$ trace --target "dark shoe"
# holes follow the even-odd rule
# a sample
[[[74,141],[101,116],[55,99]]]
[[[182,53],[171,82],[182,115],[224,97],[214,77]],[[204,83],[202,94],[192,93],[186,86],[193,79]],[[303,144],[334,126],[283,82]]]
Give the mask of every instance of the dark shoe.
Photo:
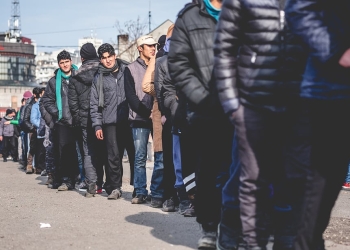
[[[51,185],[49,183],[48,188],[54,189],[58,189],[59,186],[60,188],[61,184],[62,183],[56,182],[54,179],[53,182]]]
[[[150,206],[154,208],[161,208],[163,204],[163,200],[160,198],[153,198],[152,196]]]
[[[216,244],[217,250],[237,250],[239,246],[239,239],[240,233],[238,230],[234,230],[220,223],[218,226],[217,240]]]
[[[141,204],[146,202],[146,196],[141,194],[137,195],[136,194],[136,198],[135,196],[131,201],[132,204]]]
[[[215,231],[209,231],[203,230],[203,236],[199,239],[198,244],[198,249],[216,249],[216,238],[217,236]]]
[[[27,165],[26,170],[26,174],[32,174],[34,172],[33,167],[32,165]]]
[[[152,198],[151,194],[148,194],[146,198],[147,203],[148,202],[151,202]]]
[[[37,168],[35,168],[34,173],[38,175],[41,175],[42,171],[41,169]]]
[[[110,200],[115,200],[119,199],[122,195],[122,191],[120,189],[116,189],[114,190],[113,190],[111,194],[107,197],[109,201]]]
[[[184,211],[183,216],[186,217],[196,217],[196,215],[194,207],[191,203],[189,207],[189,208]]]
[[[3,158],[3,162],[7,162],[7,158]]]
[[[85,182],[86,181],[82,181],[82,182],[76,184],[75,187],[76,190],[83,192],[87,190],[88,186]]]
[[[179,206],[179,210],[178,210],[181,215],[183,215],[186,210],[190,208],[191,204],[190,200],[184,200],[180,202]]]
[[[163,203],[162,210],[162,211],[167,212],[174,212],[176,211],[175,202],[174,203],[173,199],[169,199],[167,200]]]
[[[95,183],[91,183],[93,184],[88,184],[87,187],[85,195],[86,198],[89,198],[94,197],[97,192],[96,185]],[[102,191],[102,188],[101,189]]]
[[[18,159],[17,158],[13,158],[13,162],[18,162]]]
[[[46,183],[44,184],[48,185],[48,188],[50,184],[52,187],[53,182],[53,178],[52,174],[48,174],[48,178]]]
[[[62,185],[58,187],[58,191],[64,191],[73,190],[73,188],[72,184],[68,183],[62,183]]]

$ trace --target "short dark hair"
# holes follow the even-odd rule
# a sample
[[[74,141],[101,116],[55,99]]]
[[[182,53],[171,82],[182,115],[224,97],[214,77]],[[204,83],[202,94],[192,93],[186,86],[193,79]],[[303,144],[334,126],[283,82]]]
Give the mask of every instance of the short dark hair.
[[[27,100],[24,98],[22,98],[21,103],[25,102]]]
[[[61,51],[57,56],[57,60],[58,64],[61,60],[67,60],[65,59],[71,60],[71,58],[70,53],[65,50]]]
[[[39,98],[40,96],[40,94],[41,92],[39,87],[35,87],[32,92],[35,97],[35,98]]]
[[[100,59],[101,59],[104,53],[108,52],[110,56],[111,55],[115,55],[115,51],[114,47],[111,44],[105,43],[101,45],[98,49],[98,54]]]

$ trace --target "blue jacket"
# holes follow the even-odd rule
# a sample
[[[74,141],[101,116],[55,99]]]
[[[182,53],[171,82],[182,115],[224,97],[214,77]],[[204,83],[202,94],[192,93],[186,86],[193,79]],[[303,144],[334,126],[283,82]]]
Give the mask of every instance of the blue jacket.
[[[44,138],[45,136],[45,122],[41,115],[39,107],[40,98],[35,104],[34,103],[31,110],[30,121],[34,126],[37,130],[37,138]]]
[[[297,34],[301,36],[310,49],[309,56],[301,88],[301,97],[327,100],[350,99],[350,70],[340,66],[338,62],[344,52],[350,48],[350,1],[309,0],[288,0],[286,7],[286,15],[289,27]]]

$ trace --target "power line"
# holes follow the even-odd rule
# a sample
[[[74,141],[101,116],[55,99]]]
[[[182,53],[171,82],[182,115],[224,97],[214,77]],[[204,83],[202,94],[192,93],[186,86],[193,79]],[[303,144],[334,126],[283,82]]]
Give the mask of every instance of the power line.
[[[36,33],[25,34],[26,36],[33,35],[44,35],[48,34],[63,33],[73,32],[82,31],[91,30],[91,28],[86,28],[84,29],[69,30],[61,31],[52,31]],[[107,27],[103,27],[95,28],[92,30],[105,29],[114,28],[112,27],[114,26],[111,26]]]

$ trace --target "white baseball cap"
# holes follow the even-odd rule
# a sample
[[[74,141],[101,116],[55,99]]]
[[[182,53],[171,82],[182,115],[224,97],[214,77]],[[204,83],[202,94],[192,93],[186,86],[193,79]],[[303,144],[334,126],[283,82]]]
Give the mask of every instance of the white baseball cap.
[[[144,35],[146,36],[143,36],[138,39],[137,40],[137,46],[140,46],[145,44],[148,45],[153,45],[158,44],[154,39],[153,37],[149,35]]]

